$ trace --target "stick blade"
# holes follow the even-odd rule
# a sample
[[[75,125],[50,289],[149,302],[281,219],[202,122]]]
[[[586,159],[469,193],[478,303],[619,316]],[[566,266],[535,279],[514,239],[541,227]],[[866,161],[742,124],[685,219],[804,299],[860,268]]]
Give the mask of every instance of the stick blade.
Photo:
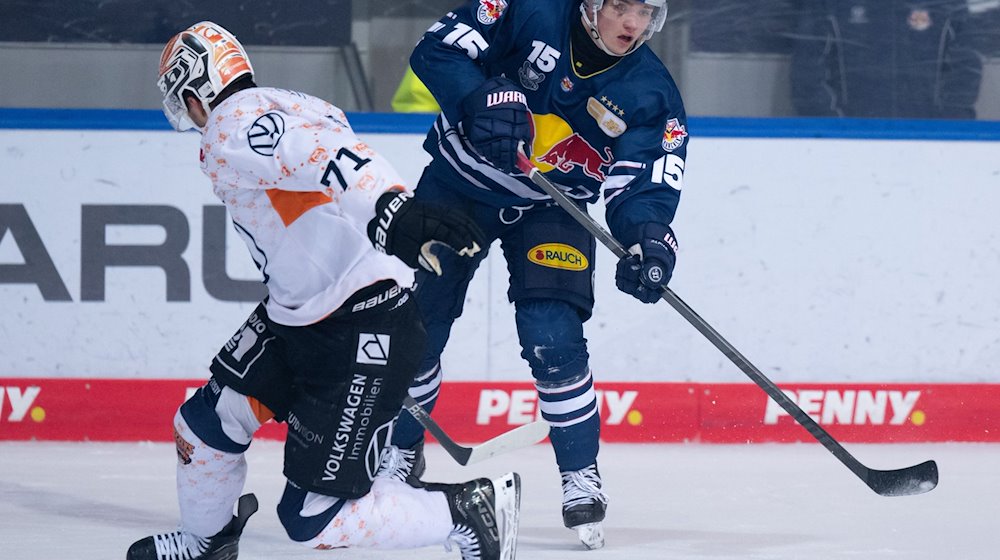
[[[935,461],[931,460],[923,463],[902,469],[884,471],[880,470],[869,469],[865,482],[871,489],[880,495],[890,497],[896,496],[919,495],[933,490],[938,485],[938,469]]]
[[[549,424],[541,419],[521,426],[484,443],[472,448],[470,455],[463,461],[458,462],[464,466],[479,462],[507,452],[537,444],[546,438],[549,432]]]

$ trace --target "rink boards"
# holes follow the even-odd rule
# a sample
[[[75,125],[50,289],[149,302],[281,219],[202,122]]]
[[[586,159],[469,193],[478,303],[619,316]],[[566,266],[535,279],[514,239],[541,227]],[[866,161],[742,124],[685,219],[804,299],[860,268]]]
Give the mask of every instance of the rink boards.
[[[791,384],[781,388],[804,411],[841,441],[872,443],[958,442],[1000,442],[1000,430],[996,429],[999,418],[1000,384]],[[183,400],[201,384],[194,380],[147,380],[0,378],[0,440],[117,441],[172,441],[172,417]],[[603,441],[627,443],[664,443],[687,442],[724,443],[809,442],[814,440],[756,386],[748,383],[718,384],[669,383],[597,383],[597,397],[601,412]],[[456,441],[479,442],[536,419],[538,409],[534,386],[524,383],[445,382],[434,417]],[[257,435],[264,439],[283,439],[285,425],[269,422]]]
[[[1000,123],[692,118],[688,172],[675,228],[682,246],[671,287],[839,440],[863,442],[997,441],[995,402],[1000,402],[1000,260],[997,227]],[[208,361],[250,313],[262,292],[258,275],[198,166],[198,135],[170,132],[158,111],[0,111],[0,440],[170,440],[170,418],[187,393],[202,384]],[[601,251],[596,259],[594,318],[585,325],[603,420],[602,438],[609,442],[809,442],[812,438],[667,306],[642,306],[614,288],[614,260]],[[436,417],[456,439],[475,443],[535,417],[538,407],[513,326],[513,310],[506,297],[506,267],[497,248],[477,275],[443,360],[448,377]],[[389,156],[407,183],[415,184],[427,159],[419,146],[430,117],[409,115],[351,115],[352,123],[374,148]],[[263,427],[262,437],[282,438],[281,425]]]

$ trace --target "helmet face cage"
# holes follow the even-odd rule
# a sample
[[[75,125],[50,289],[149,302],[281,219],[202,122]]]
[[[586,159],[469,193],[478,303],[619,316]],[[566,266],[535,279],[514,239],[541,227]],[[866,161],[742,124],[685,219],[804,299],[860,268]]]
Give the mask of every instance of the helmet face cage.
[[[231,33],[211,22],[201,22],[174,36],[167,44],[162,53],[157,84],[164,97],[164,112],[173,127],[178,131],[197,127],[189,116],[184,98],[186,94],[193,95],[202,105],[207,114],[210,110],[209,105],[222,90],[241,76],[253,73],[249,60],[242,46]]]
[[[201,101],[206,101],[199,95],[208,79],[206,74],[207,58],[207,49],[184,31],[169,42],[164,52],[164,56],[161,62],[160,74],[157,84],[164,97],[164,112],[174,129],[181,131],[196,127],[188,116],[184,93],[189,92]]]
[[[635,0],[638,2],[652,6],[654,10],[650,23],[629,52],[632,52],[657,32],[661,30],[665,22],[668,10],[667,0]],[[609,54],[620,56],[610,51],[604,44],[599,35],[597,24],[597,15],[605,4],[605,0],[584,0],[581,8],[586,22],[590,28],[591,35],[600,48]]]

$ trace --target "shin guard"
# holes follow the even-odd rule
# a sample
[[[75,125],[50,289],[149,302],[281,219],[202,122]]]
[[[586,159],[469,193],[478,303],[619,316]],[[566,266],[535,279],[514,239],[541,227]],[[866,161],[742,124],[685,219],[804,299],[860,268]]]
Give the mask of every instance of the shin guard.
[[[211,382],[183,404],[174,419],[175,440],[178,458],[176,479],[182,529],[198,536],[207,537],[214,535],[230,522],[234,506],[241,495],[246,477],[247,469],[244,453],[248,446],[253,433],[260,425],[245,397],[227,388],[221,389]]]

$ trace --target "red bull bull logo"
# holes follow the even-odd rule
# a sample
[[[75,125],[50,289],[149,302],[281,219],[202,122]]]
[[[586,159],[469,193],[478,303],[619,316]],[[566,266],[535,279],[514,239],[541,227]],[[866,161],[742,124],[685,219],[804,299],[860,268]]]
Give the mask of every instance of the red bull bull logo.
[[[605,174],[602,168],[611,164],[613,160],[613,155],[609,147],[605,147],[603,156],[585,139],[577,133],[573,133],[572,135],[557,142],[543,154],[534,158],[537,163],[551,166],[564,173],[570,173],[576,167],[580,167],[587,176],[599,181],[605,181]]]
[[[480,5],[477,11],[477,18],[483,25],[490,25],[496,22],[501,16],[506,7],[506,0],[480,0]]]
[[[676,118],[671,118],[666,124],[663,136],[662,146],[665,151],[670,152],[678,148],[683,144],[685,139],[688,135],[685,126],[681,124]]]

